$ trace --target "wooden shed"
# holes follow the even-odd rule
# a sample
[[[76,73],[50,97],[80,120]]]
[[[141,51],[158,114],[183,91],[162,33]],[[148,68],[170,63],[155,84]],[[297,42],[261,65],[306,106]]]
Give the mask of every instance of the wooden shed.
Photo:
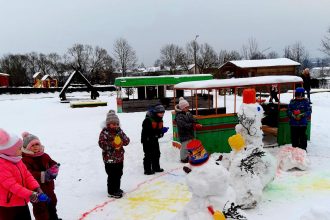
[[[9,87],[9,74],[4,73],[0,73],[0,87]]]
[[[219,67],[219,71],[215,78],[240,78],[251,77],[271,75],[299,75],[298,68],[301,64],[297,62],[287,58],[277,58],[275,59],[271,59],[249,60],[237,60],[229,61]]]

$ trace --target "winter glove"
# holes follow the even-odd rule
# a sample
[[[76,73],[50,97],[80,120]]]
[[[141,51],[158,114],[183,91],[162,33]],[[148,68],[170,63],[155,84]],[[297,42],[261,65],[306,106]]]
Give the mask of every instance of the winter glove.
[[[48,202],[50,200],[48,196],[47,195],[43,193],[39,193],[37,197],[40,203],[41,202]]]
[[[163,134],[167,132],[169,129],[169,127],[163,127],[161,130],[161,131]]]
[[[56,179],[56,178],[58,174],[60,164],[56,164],[46,170],[45,173],[45,179],[46,181],[50,181],[54,179]]]
[[[201,129],[202,127],[202,125],[200,124],[194,124],[194,129],[197,130]]]
[[[189,167],[185,166],[184,165],[183,170],[184,172],[188,174],[189,173],[192,171]]]
[[[38,197],[38,193],[36,192],[32,192],[32,194],[30,196],[30,202],[35,203],[39,202]]]

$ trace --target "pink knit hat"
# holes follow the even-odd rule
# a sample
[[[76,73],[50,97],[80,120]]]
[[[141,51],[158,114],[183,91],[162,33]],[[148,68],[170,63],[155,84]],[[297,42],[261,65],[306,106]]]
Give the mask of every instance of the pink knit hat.
[[[17,136],[18,135],[12,134],[11,134],[0,128],[0,154],[4,154],[8,156],[15,156],[17,151],[17,150],[21,148],[23,143],[22,139]]]
[[[182,97],[179,98],[179,102],[178,107],[179,105],[180,110],[182,110],[187,107],[189,107],[189,105],[188,101],[187,101]]]

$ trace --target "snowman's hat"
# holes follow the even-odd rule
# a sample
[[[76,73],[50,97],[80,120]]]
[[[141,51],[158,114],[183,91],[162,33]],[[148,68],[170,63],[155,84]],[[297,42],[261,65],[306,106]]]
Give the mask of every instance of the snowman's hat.
[[[200,140],[194,139],[195,140],[191,140],[187,145],[187,149],[189,153],[189,163],[194,166],[198,166],[204,164],[209,158],[209,154],[207,153]]]

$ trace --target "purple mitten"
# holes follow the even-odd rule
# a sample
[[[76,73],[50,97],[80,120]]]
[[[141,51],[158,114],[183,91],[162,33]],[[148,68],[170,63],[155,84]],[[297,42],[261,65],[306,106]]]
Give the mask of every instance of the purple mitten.
[[[59,168],[59,164],[56,164],[46,170],[45,173],[45,179],[46,181],[50,181],[54,179],[56,179],[56,178],[58,174]]]

